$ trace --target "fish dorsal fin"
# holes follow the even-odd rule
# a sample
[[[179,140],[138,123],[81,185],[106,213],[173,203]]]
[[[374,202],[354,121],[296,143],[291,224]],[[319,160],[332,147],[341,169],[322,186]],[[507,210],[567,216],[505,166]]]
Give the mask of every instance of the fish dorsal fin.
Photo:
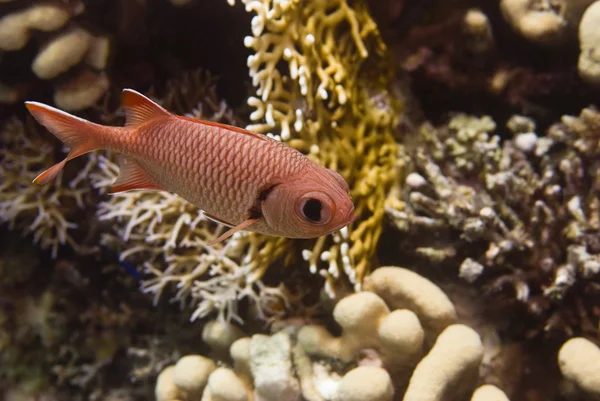
[[[165,190],[154,183],[145,170],[139,164],[134,158],[121,155],[119,159],[120,174],[110,190],[111,194],[129,191],[132,190]]]
[[[147,97],[136,91],[131,89],[124,89],[121,94],[121,106],[125,109],[126,117],[126,126],[132,127],[140,125],[158,117],[166,117],[171,115],[168,111]]]
[[[238,127],[220,123],[212,121],[202,120],[190,117],[179,116],[178,117],[184,120],[194,122],[194,123],[206,125],[226,130],[249,136],[254,137],[263,141],[268,140],[268,136],[260,134]]]

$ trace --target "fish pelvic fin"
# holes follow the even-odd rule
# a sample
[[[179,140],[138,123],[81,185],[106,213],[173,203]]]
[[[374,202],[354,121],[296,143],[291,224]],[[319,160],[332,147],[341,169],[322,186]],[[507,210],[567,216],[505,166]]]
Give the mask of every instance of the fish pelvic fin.
[[[121,104],[125,111],[126,115],[126,121],[125,126],[134,127],[141,125],[158,117],[167,117],[172,115],[168,111],[147,97],[136,91],[131,89],[124,89],[121,94]]]
[[[108,193],[112,194],[134,190],[164,190],[163,188],[154,183],[152,179],[143,167],[133,158],[128,156],[120,155],[119,160],[120,174]]]
[[[207,243],[210,246],[212,246],[223,241],[228,238],[232,236],[232,235],[249,227],[258,221],[261,218],[250,218],[235,226],[230,229],[217,238],[212,240]]]
[[[66,162],[84,154],[102,148],[101,133],[105,128],[99,125],[75,116],[50,106],[38,102],[26,101],[25,105],[34,118],[42,125],[44,126],[70,149],[68,156],[62,161],[56,164],[36,177],[33,182],[37,184],[45,184],[53,180],[63,168]]]

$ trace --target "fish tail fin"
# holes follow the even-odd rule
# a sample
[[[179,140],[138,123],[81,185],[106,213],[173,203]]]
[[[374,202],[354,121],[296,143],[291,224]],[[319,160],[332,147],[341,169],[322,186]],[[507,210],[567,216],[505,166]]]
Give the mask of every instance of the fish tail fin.
[[[39,123],[44,126],[70,149],[68,156],[62,161],[56,164],[40,174],[32,181],[37,184],[44,184],[53,180],[63,168],[67,161],[92,151],[101,149],[102,145],[99,134],[103,127],[78,117],[72,115],[47,105],[37,102],[27,101],[25,104],[28,110]]]

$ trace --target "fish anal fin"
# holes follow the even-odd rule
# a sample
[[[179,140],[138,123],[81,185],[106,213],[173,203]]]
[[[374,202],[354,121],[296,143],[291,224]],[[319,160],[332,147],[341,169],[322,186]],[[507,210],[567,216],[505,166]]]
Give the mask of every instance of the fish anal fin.
[[[148,174],[138,162],[133,158],[121,155],[119,159],[120,173],[117,179],[109,192],[112,194],[134,190],[156,190],[160,191],[164,189],[153,182],[153,181]]]
[[[258,218],[250,218],[235,226],[230,229],[217,238],[212,240],[207,243],[210,246],[212,246],[223,241],[228,238],[232,236],[232,235],[249,227],[255,223],[260,219]]]
[[[267,140],[268,136],[260,134],[238,127],[224,124],[212,121],[201,120],[196,118],[181,116],[177,116],[181,119],[199,124],[207,125],[213,127],[231,131],[245,135],[254,137],[261,140]]]
[[[51,167],[36,177],[33,182],[39,184],[44,184],[53,180],[63,168],[66,162],[84,154],[96,150],[101,149],[103,145],[102,138],[108,131],[107,127],[103,127],[50,106],[41,103],[30,101],[26,101],[25,105],[34,118],[45,127],[70,149],[68,156],[62,161]]]
[[[125,111],[126,115],[126,126],[133,127],[138,126],[159,117],[167,117],[172,115],[168,111],[147,97],[136,91],[131,89],[124,89],[121,94],[121,104]]]

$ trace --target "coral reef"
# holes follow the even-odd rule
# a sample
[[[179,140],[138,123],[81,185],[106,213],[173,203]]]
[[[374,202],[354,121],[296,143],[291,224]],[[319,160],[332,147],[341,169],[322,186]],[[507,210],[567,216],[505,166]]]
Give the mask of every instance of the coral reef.
[[[323,325],[302,326],[289,321],[270,335],[259,334],[230,341],[230,356],[218,361],[201,355],[188,355],[162,371],[156,383],[156,397],[158,401],[181,400],[310,400],[361,401],[421,400],[462,399],[472,393],[479,382],[479,366],[482,360],[484,349],[478,334],[464,324],[457,324],[452,305],[441,290],[430,281],[410,271],[397,267],[381,267],[365,280],[365,286],[371,289],[342,298],[335,306],[333,316],[342,329],[341,337],[332,336]],[[415,303],[415,295],[421,291],[433,295],[435,306]],[[500,389],[487,385],[477,391],[483,393],[493,387],[496,394],[503,394]],[[193,363],[196,369],[183,369]],[[435,327],[438,332],[430,331],[428,327]]]
[[[443,264],[469,282],[484,285],[488,293],[503,292],[528,311],[530,320],[524,325],[528,336],[540,334],[571,336],[577,334],[596,335],[599,316],[596,306],[600,295],[600,212],[598,154],[600,113],[593,108],[586,108],[578,117],[564,116],[561,122],[551,126],[545,135],[538,133],[532,119],[514,115],[506,124],[515,137],[503,142],[494,133],[496,125],[492,118],[457,115],[445,126],[437,129],[429,124],[422,125],[416,134],[420,137],[420,145],[404,156],[411,167],[395,194],[388,199],[386,209],[392,223],[404,233],[402,249],[407,254]]]
[[[54,143],[43,138],[32,121],[22,122],[15,117],[8,120],[0,125],[0,222],[27,235],[33,236],[33,241],[45,249],[49,249],[56,258],[60,245],[67,245],[79,252],[93,252],[93,248],[86,245],[89,236],[81,222],[84,208],[94,208],[93,192],[85,180],[85,176],[92,166],[91,162],[85,163],[77,176],[66,176],[62,172],[51,186],[39,187],[32,182],[39,172],[49,167],[56,161]]]
[[[2,6],[8,8],[0,20],[0,50],[8,53],[15,52],[22,52],[25,58],[33,41],[39,50],[31,62],[31,70],[36,79],[52,82],[54,87],[53,101],[60,108],[73,111],[87,108],[95,104],[109,88],[109,80],[105,72],[110,54],[110,42],[107,35],[94,33],[73,20],[85,11],[84,1],[73,0],[59,3],[49,3],[39,2],[19,4],[15,6]],[[27,80],[22,81],[0,82],[0,100],[4,103],[13,103],[22,99],[34,84]],[[19,55],[10,58],[21,61]]]

